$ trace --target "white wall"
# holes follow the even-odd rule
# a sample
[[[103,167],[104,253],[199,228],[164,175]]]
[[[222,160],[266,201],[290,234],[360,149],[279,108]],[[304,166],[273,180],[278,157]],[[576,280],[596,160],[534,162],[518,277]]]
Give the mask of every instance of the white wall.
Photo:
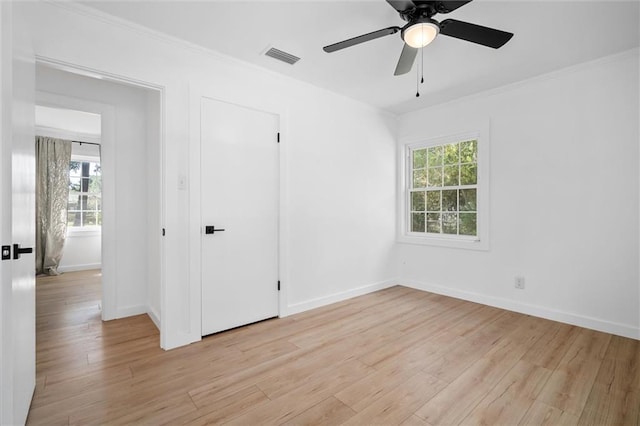
[[[399,123],[400,141],[423,137],[430,138],[457,132],[459,128],[490,120],[490,194],[490,250],[486,252],[399,244],[402,282],[416,287],[636,338],[640,338],[639,273],[639,111],[638,54],[636,50],[456,102],[403,115]],[[526,290],[514,289],[514,277],[517,273],[526,277]]]
[[[157,86],[163,88],[165,203],[164,222],[167,232],[164,242],[164,287],[161,292],[162,304],[161,345],[167,349],[200,339],[200,318],[198,306],[200,299],[199,271],[191,267],[200,236],[198,223],[190,223],[190,206],[197,195],[189,181],[187,191],[178,190],[178,176],[190,176],[190,121],[197,112],[190,109],[191,101],[205,94],[193,88],[207,86],[206,95],[224,100],[233,99],[247,106],[269,103],[283,115],[282,144],[284,163],[282,205],[281,275],[284,297],[283,315],[391,284],[398,273],[394,257],[395,123],[392,118],[360,103],[309,85],[215,54],[202,51],[123,23],[114,25],[109,17],[93,18],[94,12],[76,13],[74,6],[45,3],[20,3],[16,5],[29,21],[36,53],[42,57]]]
[[[61,272],[67,272],[101,268],[101,236],[100,231],[86,231],[68,234],[65,241],[64,250],[58,269]]]
[[[102,238],[109,239],[114,242],[116,257],[111,269],[116,274],[113,281],[116,285],[115,316],[120,317],[148,312],[147,281],[147,228],[150,217],[154,217],[157,208],[151,212],[148,204],[147,153],[147,94],[145,90],[56,70],[48,67],[38,66],[36,76],[37,90],[44,92],[112,105],[115,110],[115,201],[116,209],[114,218],[117,225],[116,235],[108,235],[103,232]],[[65,257],[74,253],[75,239],[71,239],[65,247]]]

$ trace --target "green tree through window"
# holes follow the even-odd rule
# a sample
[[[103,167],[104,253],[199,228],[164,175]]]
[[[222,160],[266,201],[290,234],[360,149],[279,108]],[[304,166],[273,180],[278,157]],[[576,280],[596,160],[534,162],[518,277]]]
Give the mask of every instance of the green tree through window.
[[[415,233],[477,236],[477,199],[478,145],[477,140],[467,140],[461,142],[432,146],[423,146],[410,149],[409,164],[410,173],[409,204],[409,232]]]

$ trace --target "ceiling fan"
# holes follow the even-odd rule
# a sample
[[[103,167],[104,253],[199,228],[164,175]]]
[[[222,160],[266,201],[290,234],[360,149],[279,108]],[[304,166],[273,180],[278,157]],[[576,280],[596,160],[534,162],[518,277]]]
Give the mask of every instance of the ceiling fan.
[[[408,23],[404,27],[393,26],[345,40],[323,47],[324,51],[329,53],[389,35],[394,34],[400,31],[404,44],[394,75],[400,75],[408,73],[412,67],[419,49],[429,44],[440,34],[464,40],[497,49],[501,47],[511,39],[514,34],[503,31],[453,19],[449,19],[439,22],[432,18],[435,14],[444,14],[449,13],[470,2],[472,0],[462,1],[393,0],[386,0],[399,14],[402,19]]]

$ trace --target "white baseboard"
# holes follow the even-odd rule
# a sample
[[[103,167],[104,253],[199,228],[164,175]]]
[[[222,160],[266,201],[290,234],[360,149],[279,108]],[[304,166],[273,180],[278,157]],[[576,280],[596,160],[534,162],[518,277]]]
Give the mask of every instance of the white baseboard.
[[[149,306],[147,310],[147,314],[152,321],[154,323],[158,330],[162,329],[161,328],[160,316],[158,315],[157,311],[150,306]]]
[[[94,263],[92,264],[71,265],[61,266],[58,267],[58,271],[62,273],[67,272],[71,272],[88,270],[97,269],[101,269],[102,266],[101,263]]]
[[[411,280],[402,280],[399,284],[405,286],[429,292],[452,297],[529,315],[578,326],[594,330],[630,338],[640,340],[640,329],[629,325],[612,322],[595,318],[547,308],[536,305],[527,304],[507,299],[454,289],[447,287]]]
[[[141,305],[136,305],[138,306],[133,306],[118,308],[116,312],[116,318],[118,319],[136,315],[147,314],[148,310],[147,311],[147,306]]]
[[[394,286],[398,284],[398,280],[395,279],[385,281],[367,285],[341,292],[290,305],[286,306],[283,312],[280,313],[280,317],[284,317],[316,308],[366,294]]]

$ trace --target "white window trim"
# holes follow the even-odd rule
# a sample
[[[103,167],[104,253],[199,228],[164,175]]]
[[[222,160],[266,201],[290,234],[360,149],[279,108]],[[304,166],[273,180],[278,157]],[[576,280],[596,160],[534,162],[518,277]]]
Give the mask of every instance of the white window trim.
[[[397,206],[398,210],[397,231],[397,242],[401,243],[474,250],[489,250],[489,210],[490,206],[489,193],[489,173],[490,167],[489,160],[490,156],[489,129],[488,123],[485,128],[477,131],[472,131],[434,138],[417,138],[401,140],[398,147],[398,195]],[[439,234],[417,233],[408,231],[408,222],[409,206],[408,187],[410,180],[409,158],[411,149],[418,147],[440,145],[455,143],[473,139],[477,140],[478,144],[477,209],[477,236],[466,236]]]

